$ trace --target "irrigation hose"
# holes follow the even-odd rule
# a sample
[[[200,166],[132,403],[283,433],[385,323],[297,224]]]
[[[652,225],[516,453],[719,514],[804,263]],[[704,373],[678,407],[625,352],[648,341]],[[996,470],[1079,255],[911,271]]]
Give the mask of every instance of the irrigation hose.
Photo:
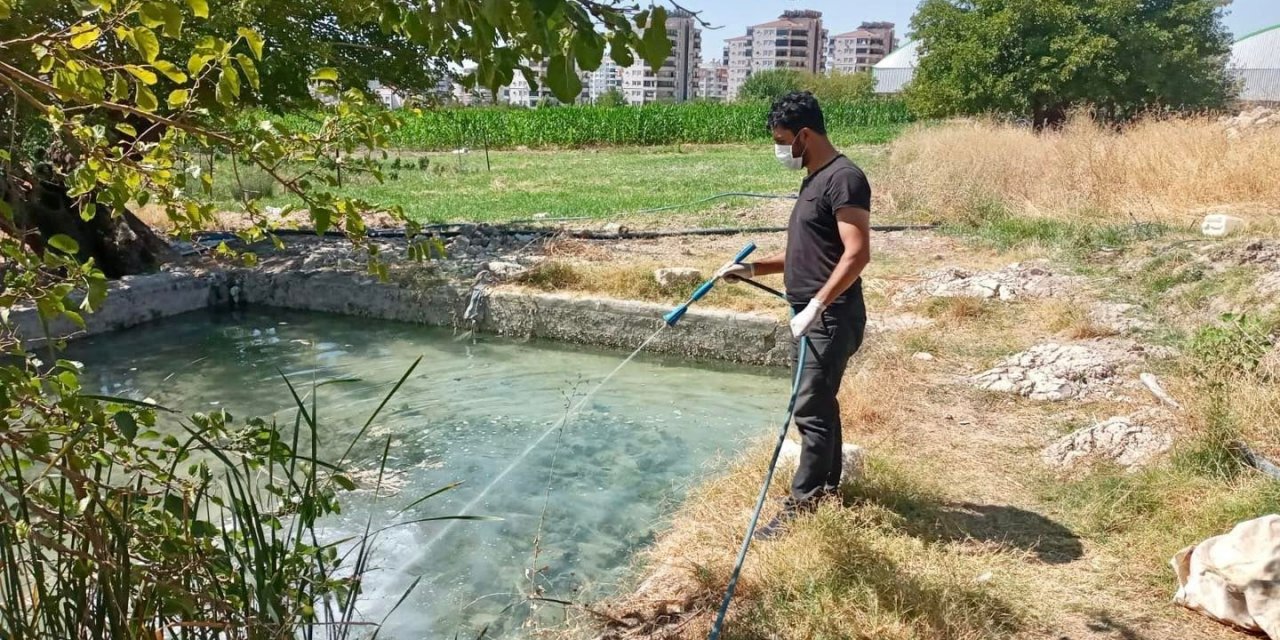
[[[811,343],[806,336],[801,338],[798,351],[797,364],[786,415],[778,434],[777,442],[747,530],[715,621],[709,635],[709,640],[718,640],[723,629],[725,621],[742,569],[774,476],[782,447],[785,442],[788,430],[794,414],[801,378]],[[778,291],[749,279],[739,279],[739,281],[751,285],[785,299],[785,295]]]

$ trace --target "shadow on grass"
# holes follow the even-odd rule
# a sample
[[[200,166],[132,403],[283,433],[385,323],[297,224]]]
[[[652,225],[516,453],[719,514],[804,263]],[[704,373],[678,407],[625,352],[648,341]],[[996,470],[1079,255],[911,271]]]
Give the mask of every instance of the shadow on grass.
[[[802,564],[812,569],[775,574],[751,600],[752,605],[726,627],[725,639],[760,640],[784,637],[831,637],[894,640],[910,638],[945,640],[1012,637],[1024,626],[1020,614],[1005,599],[985,587],[960,584],[950,578],[905,567],[867,542],[872,531],[849,526],[847,519],[819,513],[798,542],[810,554]]]
[[[1033,553],[1039,561],[1049,564],[1065,564],[1083,557],[1083,545],[1080,538],[1069,528],[1041,514],[1008,505],[986,505],[960,501],[948,501],[914,487],[892,473],[881,472],[846,490],[844,497],[848,504],[872,502],[896,514],[901,519],[894,525],[910,535],[931,543],[983,542],[992,543]]]

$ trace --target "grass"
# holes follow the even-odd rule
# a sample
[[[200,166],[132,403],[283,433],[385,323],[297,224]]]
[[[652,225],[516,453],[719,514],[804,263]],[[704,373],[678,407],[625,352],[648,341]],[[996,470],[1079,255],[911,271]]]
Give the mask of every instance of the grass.
[[[610,148],[549,151],[490,151],[487,166],[484,152],[473,150],[465,154],[405,154],[402,170],[389,169],[395,158],[388,161],[387,179],[381,184],[368,175],[346,175],[341,192],[380,205],[401,207],[410,219],[431,223],[453,221],[494,222],[529,219],[541,213],[551,217],[602,217],[694,202],[727,191],[786,195],[797,191],[801,175],[780,169],[768,145],[732,146],[675,146],[644,148]],[[215,166],[215,194],[224,208],[238,210],[233,191],[237,188],[228,165]],[[760,201],[738,198],[700,203],[672,213],[710,212]],[[847,152],[857,163],[875,164],[875,150],[854,147]],[[418,157],[428,157],[431,166],[425,171],[416,166]],[[290,201],[283,197],[269,197],[265,204],[280,205]]]
[[[1230,212],[1242,215],[1258,226],[1273,228],[1280,220],[1280,182],[1273,177],[1280,174],[1280,128],[1256,128],[1244,131],[1238,138],[1231,138],[1224,127],[1210,119],[1146,120],[1117,132],[1096,125],[1084,118],[1076,118],[1060,131],[1038,135],[1027,129],[984,121],[915,128],[894,142],[882,185],[893,192],[902,212],[953,222],[990,217],[993,210],[1015,215],[1023,226],[1033,228],[1042,220],[1110,225],[1120,222],[1142,221],[1186,229],[1195,225],[1206,212]],[[1039,231],[1053,233],[1056,227],[1041,227]]]
[[[570,291],[595,294],[613,298],[639,300],[675,305],[684,302],[701,283],[689,283],[664,288],[658,284],[653,271],[665,265],[654,263],[636,263],[620,267],[613,264],[588,264],[553,259],[540,264],[519,277],[516,284],[543,291]],[[782,314],[777,299],[753,288],[742,286],[718,286],[709,293],[700,306],[747,311],[764,311]],[[711,274],[716,265],[702,264],[703,274]]]

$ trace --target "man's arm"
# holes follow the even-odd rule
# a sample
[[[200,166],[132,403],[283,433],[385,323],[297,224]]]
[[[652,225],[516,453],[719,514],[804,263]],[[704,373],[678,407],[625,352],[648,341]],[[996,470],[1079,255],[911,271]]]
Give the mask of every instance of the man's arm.
[[[785,255],[785,251],[763,259],[751,262],[755,276],[761,276],[781,273],[784,271]]]
[[[815,296],[824,304],[829,304],[853,285],[870,261],[870,212],[864,209],[853,207],[847,207],[836,211],[837,225],[844,248],[843,253],[827,282]]]

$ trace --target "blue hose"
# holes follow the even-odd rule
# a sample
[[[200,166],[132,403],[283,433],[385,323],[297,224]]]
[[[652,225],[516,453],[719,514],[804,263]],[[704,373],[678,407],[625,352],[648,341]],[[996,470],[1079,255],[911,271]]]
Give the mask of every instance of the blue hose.
[[[801,377],[811,344],[807,336],[800,338],[797,365],[786,415],[781,427],[770,464],[745,536],[734,566],[728,586],[709,636],[709,640],[718,640],[722,631],[729,607],[743,566],[772,482],[780,455],[796,406]],[[770,289],[751,280],[742,281],[770,292],[785,300],[785,296],[780,292]]]

